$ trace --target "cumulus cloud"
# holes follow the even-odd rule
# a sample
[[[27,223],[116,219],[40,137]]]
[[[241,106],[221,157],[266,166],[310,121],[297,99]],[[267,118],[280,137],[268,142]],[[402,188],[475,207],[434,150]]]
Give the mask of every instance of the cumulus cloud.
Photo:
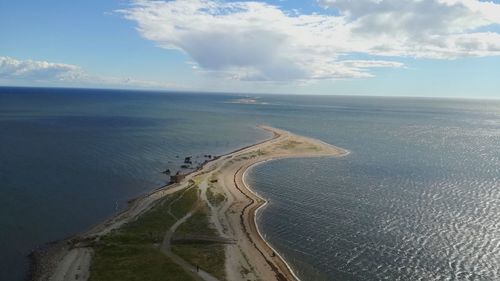
[[[185,0],[163,2],[137,1],[130,9],[118,11],[127,18],[136,21],[141,35],[164,48],[180,50],[190,56],[198,68],[209,73],[216,74],[239,80],[264,81],[282,81],[339,78],[362,77],[370,76],[364,66],[350,67],[338,60],[342,46],[336,43],[344,40],[342,33],[342,19],[324,16],[310,15],[292,16],[272,5],[256,2],[218,2],[206,0]],[[335,37],[328,36],[333,29],[337,32]],[[382,60],[373,63],[384,63]]]
[[[346,21],[350,31],[350,39],[357,39],[364,42],[366,53],[374,55],[397,56],[440,59],[451,59],[469,56],[481,56],[500,55],[498,48],[500,44],[500,34],[491,32],[478,32],[477,29],[500,23],[500,4],[471,0],[359,0],[355,1],[343,0],[320,0],[319,2],[323,7],[337,9]]]
[[[318,4],[325,9],[335,9],[338,15],[322,14],[301,14],[261,2],[202,0],[150,1],[138,0],[133,2],[129,8],[117,11],[126,18],[136,22],[138,31],[143,37],[156,43],[159,47],[181,51],[189,56],[197,69],[215,75],[222,75],[236,80],[269,81],[306,81],[325,79],[371,77],[373,68],[388,67],[403,67],[402,63],[397,61],[399,57],[416,57],[442,59],[452,59],[467,56],[481,56],[500,55],[500,34],[492,32],[478,32],[477,29],[500,22],[500,4],[470,0],[319,0]],[[346,55],[361,54],[371,56],[372,60],[346,60]]]
[[[50,80],[57,80],[61,81],[68,80],[73,80],[82,75],[83,73],[79,67],[73,65],[58,63],[52,63],[44,61],[40,61],[24,60],[25,61],[18,60],[8,57],[0,57],[0,78],[7,79],[28,79],[37,81]]]
[[[141,80],[138,79],[91,75],[84,71],[78,66],[69,64],[46,62],[48,61],[20,60],[9,57],[4,57],[0,56],[0,82],[9,83],[23,82],[27,81],[36,83],[47,84],[73,85],[92,86],[117,86],[122,87],[124,86],[146,88],[173,88],[177,86],[173,84],[155,81]]]

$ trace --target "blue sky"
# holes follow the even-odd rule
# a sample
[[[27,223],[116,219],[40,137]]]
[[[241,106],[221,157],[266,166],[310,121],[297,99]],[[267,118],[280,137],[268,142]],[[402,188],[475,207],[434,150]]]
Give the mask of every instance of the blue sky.
[[[352,1],[344,0],[214,1],[210,0],[146,1],[54,1],[1,1],[0,6],[0,85],[167,89],[171,90],[314,94],[475,97],[500,98],[498,77],[500,77],[500,1],[452,0],[366,0]]]

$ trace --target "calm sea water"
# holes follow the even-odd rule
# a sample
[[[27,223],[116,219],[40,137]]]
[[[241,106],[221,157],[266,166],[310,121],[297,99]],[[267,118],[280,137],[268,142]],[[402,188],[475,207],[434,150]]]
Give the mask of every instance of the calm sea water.
[[[267,124],[323,140],[350,150],[351,154],[345,158],[283,160],[265,163],[250,171],[247,180],[272,203],[259,214],[260,227],[274,246],[284,254],[301,277],[307,280],[499,280],[500,271],[500,103],[491,101],[383,98],[270,96],[258,97],[262,104],[248,105],[225,103],[239,97],[234,95],[88,90],[0,88],[0,274],[0,280],[22,280],[28,267],[26,255],[31,249],[48,241],[60,239],[81,231],[125,206],[127,200],[164,184],[168,179],[159,172],[167,168],[176,170],[186,155],[221,154],[268,137],[266,133],[255,128],[256,124]]]
[[[160,172],[168,168],[176,172],[186,156],[194,156],[194,161],[203,161],[195,156],[206,154],[221,154],[266,138],[267,134],[255,128],[255,122],[246,120],[245,115],[235,114],[235,107],[225,103],[233,97],[221,95],[165,94],[138,92],[94,90],[27,89],[0,88],[0,280],[23,280],[30,262],[26,257],[30,250],[46,242],[64,238],[82,231],[124,207],[128,200],[165,184],[169,179]]]
[[[291,98],[278,106],[280,114],[288,115],[292,123],[280,117],[273,125],[329,142],[351,150],[351,154],[341,159],[305,159],[274,161],[258,166],[252,170],[247,179],[261,195],[270,199],[271,203],[259,217],[261,228],[271,242],[281,251],[304,280],[500,280],[500,102],[491,102],[419,99],[357,98],[318,98],[307,101],[302,98]],[[275,109],[269,109],[269,114],[275,114]]]

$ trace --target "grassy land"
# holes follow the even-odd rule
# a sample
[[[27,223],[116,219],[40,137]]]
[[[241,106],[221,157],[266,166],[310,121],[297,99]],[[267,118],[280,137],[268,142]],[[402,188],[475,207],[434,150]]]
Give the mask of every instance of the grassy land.
[[[280,145],[281,148],[285,150],[289,150],[293,149],[297,146],[303,143],[296,141],[292,140],[288,140],[283,142]]]
[[[181,257],[187,261],[194,265],[198,265],[202,269],[210,273],[218,279],[221,280],[226,280],[225,273],[225,246],[221,244],[181,244],[173,246],[173,251]]]
[[[209,243],[211,242],[202,243],[184,244],[175,244],[172,248],[173,252],[192,264],[197,265],[204,270],[212,274],[220,280],[225,280],[225,247],[223,244]],[[184,236],[196,237],[194,236],[212,237],[216,237],[218,236],[217,232],[209,222],[208,211],[208,205],[201,208],[189,219],[177,229],[176,236],[181,238]]]
[[[177,218],[180,218],[184,216],[188,211],[192,209],[193,205],[198,199],[198,188],[192,188],[186,192],[183,196],[181,200],[178,200],[173,203],[170,208],[171,213]]]
[[[155,246],[144,244],[132,245],[108,245],[97,248],[92,261],[90,281],[95,281],[130,281],[149,280],[153,281],[168,280],[178,280],[182,281],[193,280],[184,270],[164,255]]]
[[[190,235],[195,235],[210,236],[217,237],[217,233],[215,229],[211,225],[208,218],[208,206],[204,205],[197,210],[186,222],[180,225],[177,229],[175,233],[176,236],[181,236],[185,234]]]
[[[150,281],[163,280],[193,280],[190,276],[181,268],[160,252],[159,247],[168,228],[176,221],[169,213],[169,209],[176,216],[180,217],[187,213],[197,201],[198,188],[190,188],[187,192],[180,191],[160,200],[152,209],[142,215],[138,219],[103,237],[93,245],[95,254],[92,260],[90,281],[119,281],[146,280]],[[175,199],[180,199],[170,205]]]
[[[225,202],[226,197],[221,193],[214,191],[215,187],[214,189],[213,184],[209,184],[209,188],[207,190],[207,198],[211,204],[212,205],[216,207],[218,207],[224,200]]]

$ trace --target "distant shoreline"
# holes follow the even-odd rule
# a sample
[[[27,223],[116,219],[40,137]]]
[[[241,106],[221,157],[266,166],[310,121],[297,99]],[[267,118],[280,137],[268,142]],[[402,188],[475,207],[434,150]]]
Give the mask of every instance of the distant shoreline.
[[[62,280],[69,276],[80,276],[79,280],[87,280],[90,274],[90,269],[93,252],[91,241],[96,240],[121,227],[128,222],[137,218],[152,208],[159,199],[187,188],[192,181],[203,181],[207,182],[209,177],[217,179],[215,188],[227,199],[222,207],[213,212],[212,216],[228,232],[222,234],[237,241],[237,247],[228,247],[226,250],[233,263],[230,267],[226,261],[226,269],[229,281],[231,276],[239,276],[240,270],[234,264],[242,266],[246,264],[253,268],[252,276],[265,280],[300,280],[285,259],[263,238],[256,221],[256,214],[267,204],[266,200],[253,191],[249,185],[245,183],[245,175],[250,168],[268,161],[287,158],[320,157],[337,157],[347,155],[348,151],[311,138],[295,135],[289,132],[266,126],[260,126],[260,128],[272,133],[272,137],[256,144],[249,145],[207,161],[199,168],[187,174],[181,182],[163,186],[129,201],[128,208],[114,215],[109,219],[92,227],[87,231],[79,235],[57,242],[43,253],[33,253],[34,263],[31,280]]]

